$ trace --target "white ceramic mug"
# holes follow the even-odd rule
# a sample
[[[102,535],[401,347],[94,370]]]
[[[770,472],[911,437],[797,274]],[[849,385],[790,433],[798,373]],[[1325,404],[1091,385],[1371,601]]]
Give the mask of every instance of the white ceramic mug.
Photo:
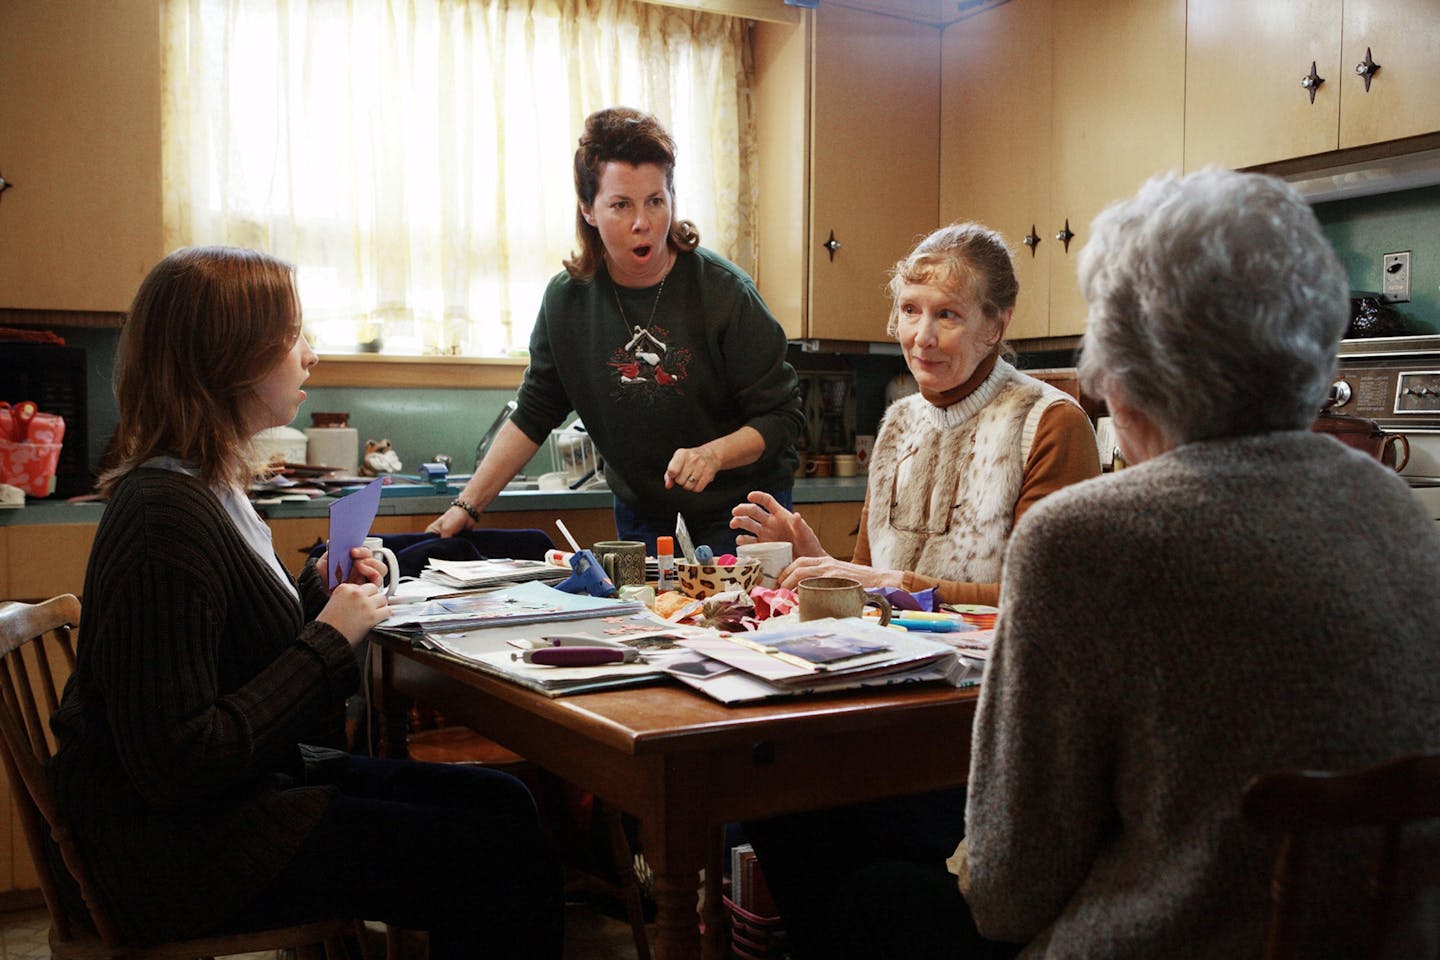
[[[761,585],[770,588],[776,588],[778,575],[793,561],[792,543],[785,541],[780,542],[764,542],[738,545],[736,555],[743,558],[755,558],[761,562]]]
[[[383,546],[383,540],[379,537],[366,537],[363,542],[363,546],[371,551],[372,555],[383,562],[388,570],[384,580],[387,596],[394,596],[400,574],[400,567],[395,552]]]

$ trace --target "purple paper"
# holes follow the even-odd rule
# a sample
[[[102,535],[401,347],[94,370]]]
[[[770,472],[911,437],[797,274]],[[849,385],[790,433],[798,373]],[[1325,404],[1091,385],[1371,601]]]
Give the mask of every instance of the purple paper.
[[[888,587],[869,589],[867,593],[876,594],[882,596],[890,602],[893,609],[926,612],[934,612],[936,607],[934,596],[935,588],[928,588],[913,594],[900,588]]]
[[[383,478],[378,477],[363,488],[332,503],[329,509],[329,520],[327,584],[332,589],[348,577],[352,564],[351,549],[362,545],[368,534],[379,506]]]

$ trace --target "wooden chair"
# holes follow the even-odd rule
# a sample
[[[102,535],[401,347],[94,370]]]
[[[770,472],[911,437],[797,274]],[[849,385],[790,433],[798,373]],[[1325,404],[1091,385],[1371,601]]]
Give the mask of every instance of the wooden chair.
[[[51,920],[50,949],[54,960],[98,960],[115,957],[130,960],[182,960],[291,948],[301,956],[342,960],[346,955],[342,938],[359,932],[355,921],[335,919],[259,931],[250,931],[144,946],[126,945],[95,886],[63,810],[53,792],[44,767],[54,751],[48,735],[48,719],[58,706],[57,659],[74,671],[75,651],[72,630],[79,624],[80,606],[76,596],[65,594],[37,604],[0,601],[0,740],[4,740],[0,753],[12,788],[27,847],[34,863]],[[65,869],[81,891],[86,916],[71,916],[46,852],[46,832],[58,847]]]
[[[1272,909],[1264,956],[1269,960],[1284,960],[1295,957],[1301,884],[1307,869],[1305,843],[1308,834],[1319,829],[1370,826],[1383,828],[1383,837],[1373,867],[1369,926],[1365,958],[1381,958],[1394,935],[1411,920],[1397,904],[1402,892],[1398,883],[1402,826],[1416,821],[1440,818],[1440,752],[1401,757],[1369,767],[1344,771],[1277,771],[1257,777],[1244,790],[1241,810],[1248,821],[1266,831],[1284,834],[1273,869],[1271,892]]]

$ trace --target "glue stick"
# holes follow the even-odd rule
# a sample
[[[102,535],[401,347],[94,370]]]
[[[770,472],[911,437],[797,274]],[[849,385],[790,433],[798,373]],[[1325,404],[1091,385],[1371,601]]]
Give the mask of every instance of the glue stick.
[[[656,541],[658,573],[656,590],[657,594],[676,589],[676,584],[674,572],[674,541],[672,536],[658,536]]]

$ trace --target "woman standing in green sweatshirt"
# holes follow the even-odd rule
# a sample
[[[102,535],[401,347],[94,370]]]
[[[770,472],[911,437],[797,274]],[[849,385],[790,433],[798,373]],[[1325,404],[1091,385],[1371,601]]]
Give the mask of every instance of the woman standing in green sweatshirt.
[[[797,459],[794,444],[802,423],[797,376],[785,359],[786,336],[744,271],[701,246],[693,223],[673,220],[675,143],[654,117],[627,108],[610,108],[589,116],[574,159],[580,251],[548,285],[530,341],[530,362],[518,395],[518,406],[459,497],[428,529],[447,537],[477,524],[484,508],[573,410],[578,413],[604,459],[620,538],[644,540],[653,553],[656,535],[674,533],[676,513],[683,514],[696,543],[709,543],[717,554],[735,548],[729,508],[752,490],[765,490],[788,506]]]

